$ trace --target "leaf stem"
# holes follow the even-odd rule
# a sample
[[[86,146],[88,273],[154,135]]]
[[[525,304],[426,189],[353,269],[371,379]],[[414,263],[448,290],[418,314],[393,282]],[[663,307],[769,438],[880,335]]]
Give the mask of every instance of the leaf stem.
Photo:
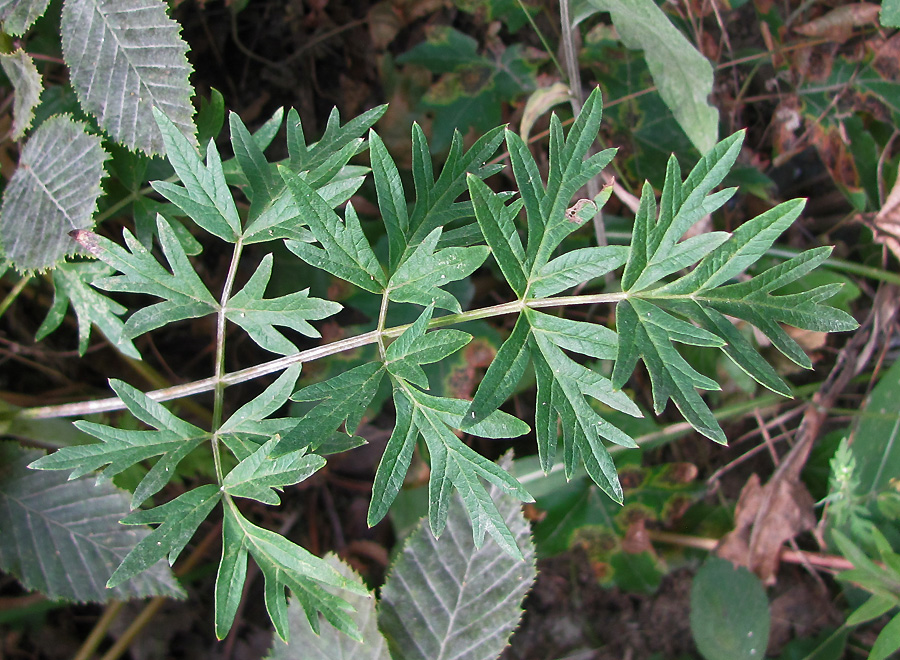
[[[224,403],[224,392],[226,385],[224,380],[225,370],[226,316],[228,302],[230,298],[242,252],[243,246],[243,239],[239,237],[235,244],[231,261],[223,288],[217,315],[213,413],[211,427],[211,441],[217,478],[220,485],[223,484],[224,478],[219,443],[218,430],[222,424]]]
[[[113,216],[120,210],[129,204],[152,192],[153,188],[150,186],[146,186],[138,190],[133,190],[127,195],[110,206],[98,214],[94,219],[94,226],[99,225],[106,219]],[[171,182],[177,179],[173,176],[166,180]]]
[[[16,299],[31,279],[31,276],[26,275],[18,281],[0,303],[0,316],[1,318],[9,307]]]
[[[333,342],[231,373],[224,373],[224,360],[219,349],[224,346],[224,309],[226,300],[223,295],[222,313],[222,336],[217,338],[216,376],[146,393],[153,401],[165,401],[210,391],[218,391],[214,409],[213,428],[217,428],[221,421],[221,404],[218,390],[269,374],[281,371],[294,364],[308,362],[378,342],[380,338],[400,336],[409,324],[369,332]],[[627,298],[627,292],[611,293],[518,300],[484,308],[438,317],[429,322],[429,329],[520,312],[526,307],[536,308],[611,303]],[[124,405],[116,396],[105,399],[53,406],[35,407],[18,412],[16,417],[27,419],[41,419],[76,416],[123,409]],[[227,284],[229,292],[233,281],[232,277]],[[236,255],[241,250],[237,244]]]
[[[384,341],[384,330],[387,316],[387,312],[389,301],[389,289],[386,288],[382,294],[382,298],[379,313],[376,331],[378,348],[380,356],[383,361],[386,359],[386,351]]]

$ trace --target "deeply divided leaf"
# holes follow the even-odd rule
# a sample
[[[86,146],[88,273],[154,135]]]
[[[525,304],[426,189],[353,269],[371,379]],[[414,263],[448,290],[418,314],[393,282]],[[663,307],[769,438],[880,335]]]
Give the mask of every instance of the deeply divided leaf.
[[[268,254],[263,259],[255,272],[242,289],[229,299],[225,307],[225,315],[231,321],[242,327],[261,348],[284,355],[296,352],[296,346],[282,335],[274,326],[288,327],[308,337],[320,337],[319,333],[308,321],[327,318],[341,310],[341,304],[308,296],[308,289],[271,299],[263,298],[272,270],[272,255]]]
[[[226,636],[233,621],[246,573],[247,553],[251,555],[264,576],[266,608],[278,634],[286,642],[289,638],[286,589],[290,589],[302,605],[310,624],[315,631],[319,630],[319,614],[340,631],[359,640],[359,630],[347,611],[349,607],[341,598],[322,588],[327,585],[365,596],[365,588],[355,580],[345,577],[323,560],[274,532],[261,528],[246,520],[232,503],[225,506],[223,539],[224,547],[216,587],[216,632],[220,640]]]
[[[83,356],[87,350],[92,325],[96,325],[110,343],[124,354],[136,359],[140,359],[140,355],[133,343],[125,336],[124,323],[119,317],[127,311],[125,307],[103,295],[89,285],[92,281],[112,274],[112,269],[100,262],[63,263],[52,271],[54,290],[54,301],[36,335],[35,340],[39,341],[57,329],[63,322],[67,309],[71,305],[75,312],[78,324],[78,353]]]
[[[275,455],[279,455],[307,447],[314,451],[323,443],[344,423],[348,436],[352,434],[359,424],[365,411],[377,390],[384,372],[384,365],[377,363],[368,363],[342,373],[328,380],[308,386],[295,393],[291,398],[296,401],[320,402],[301,418],[299,422],[288,432],[276,448]]]
[[[112,380],[110,384],[132,414],[156,430],[130,430],[84,421],[74,423],[79,429],[99,439],[99,443],[64,447],[36,461],[30,466],[35,469],[58,470],[71,470],[70,478],[77,478],[105,466],[102,477],[109,479],[135,464],[157,456],[161,457],[143,478],[135,491],[132,503],[134,508],[160,490],[171,478],[179,462],[210,436],[207,432],[180,419],[138,390],[121,381]]]
[[[169,225],[162,217],[157,216],[158,233],[163,253],[172,271],[162,266],[150,252],[126,229],[123,233],[127,250],[100,236],[86,232],[77,235],[77,239],[95,256],[117,270],[120,274],[95,281],[93,285],[108,291],[139,293],[160,297],[163,301],[141,309],[130,316],[125,326],[125,337],[132,338],[159,327],[176,321],[204,316],[217,311],[218,303],[196,273],[186,254],[182,245]]]

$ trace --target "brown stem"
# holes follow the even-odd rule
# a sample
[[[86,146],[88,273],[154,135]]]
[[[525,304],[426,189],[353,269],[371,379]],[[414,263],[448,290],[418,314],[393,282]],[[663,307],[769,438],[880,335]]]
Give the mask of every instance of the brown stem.
[[[836,571],[848,570],[853,568],[853,564],[842,556],[799,550],[786,550],[781,552],[781,560],[785,562],[810,565],[829,570]],[[656,530],[647,530],[650,541],[700,549],[712,552],[718,545],[720,541],[714,538],[698,537]]]

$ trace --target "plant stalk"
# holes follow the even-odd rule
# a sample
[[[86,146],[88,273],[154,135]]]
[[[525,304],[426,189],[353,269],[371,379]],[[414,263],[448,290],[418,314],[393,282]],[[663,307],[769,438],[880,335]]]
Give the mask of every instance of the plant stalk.
[[[219,366],[225,363],[217,357],[217,376],[145,393],[154,401],[166,401],[215,390],[252,380],[261,376],[281,371],[294,364],[309,362],[342,352],[376,343],[382,338],[395,338],[408,328],[409,323],[380,331],[376,330],[333,342],[231,373],[218,373]],[[571,305],[579,305],[617,302],[627,297],[627,293],[612,293],[537,299],[518,300],[456,314],[451,314],[432,319],[428,328],[434,328],[520,312],[525,306],[535,309]],[[27,419],[44,419],[85,415],[124,409],[124,405],[116,396],[104,399],[53,406],[37,407],[19,411],[16,416]],[[219,427],[214,418],[213,428]],[[217,338],[217,355],[219,350]]]
[[[10,306],[20,294],[31,279],[31,276],[24,276],[18,281],[0,303],[0,317],[2,317]]]
[[[243,241],[240,237],[235,244],[231,261],[223,288],[217,313],[216,342],[214,388],[214,401],[211,425],[211,442],[218,484],[223,485],[224,477],[219,442],[218,430],[222,424],[224,404],[224,391],[226,386],[223,379],[225,374],[226,311],[234,284],[243,246]]]
[[[783,549],[779,558],[786,562],[814,566],[832,571],[840,571],[853,569],[853,563],[841,556],[809,551]],[[699,537],[650,529],[646,531],[651,541],[694,548],[713,552],[721,540],[713,538]]]

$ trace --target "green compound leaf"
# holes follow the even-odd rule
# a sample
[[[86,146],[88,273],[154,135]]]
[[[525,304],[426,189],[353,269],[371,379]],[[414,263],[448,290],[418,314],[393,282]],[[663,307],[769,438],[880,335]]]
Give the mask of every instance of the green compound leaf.
[[[230,500],[225,508],[223,535],[223,552],[216,584],[216,632],[219,639],[223,639],[231,628],[246,574],[247,554],[253,556],[265,579],[265,602],[270,617],[280,638],[289,641],[288,606],[284,589],[290,588],[297,602],[301,605],[314,632],[320,632],[319,613],[339,631],[357,640],[361,639],[359,630],[349,612],[350,606],[342,599],[323,588],[328,586],[365,596],[366,589],[354,579],[345,577],[326,562],[277,534],[254,525],[245,519]]]
[[[473,528],[466,514],[467,507],[459,497],[454,497],[449,507],[447,527],[438,539],[423,522],[410,536],[387,577],[379,606],[379,624],[390,646],[394,658],[406,660],[448,660],[452,658],[465,658],[469,660],[493,660],[504,648],[522,613],[521,603],[535,576],[534,546],[530,539],[530,531],[517,500],[492,487],[488,498],[506,527],[522,561],[499,549],[491,539],[479,547],[473,541]]]
[[[510,531],[490,499],[480,480],[484,479],[522,501],[533,501],[530,495],[511,475],[464,444],[451,429],[459,429],[468,404],[461,400],[430,396],[397,379],[394,395],[397,412],[397,424],[376,474],[376,484],[384,486],[384,492],[373,498],[369,513],[370,524],[377,522],[386,512],[398,491],[408,467],[416,437],[421,436],[428,449],[431,465],[429,484],[429,518],[432,532],[438,537],[446,525],[451,493],[454,488],[459,492],[472,521],[475,545],[480,548],[487,531],[504,550],[513,556],[521,558],[521,554]],[[496,438],[516,437],[528,433],[528,425],[506,413],[495,411],[482,422],[471,426],[466,430],[481,437]]]
[[[297,348],[273,327],[277,325],[290,328],[308,337],[320,337],[319,332],[307,321],[324,319],[343,309],[340,304],[316,298],[309,298],[308,289],[272,299],[264,299],[263,296],[271,276],[273,259],[269,253],[263,258],[254,274],[242,289],[229,299],[225,308],[225,314],[228,319],[242,327],[259,346],[267,350],[284,355],[296,352]]]
[[[403,263],[438,229],[473,215],[472,203],[456,201],[466,189],[468,175],[482,180],[502,169],[500,164],[486,164],[502,141],[502,128],[490,130],[475,142],[469,150],[464,152],[462,138],[455,134],[441,172],[435,182],[428,142],[421,128],[415,123],[412,130],[412,145],[413,175],[416,198],[415,205],[410,215],[405,200],[405,194],[397,167],[380,138],[373,131],[370,135],[373,172],[378,200],[388,235],[390,272],[394,272]],[[468,231],[465,226],[454,231],[464,233]],[[476,234],[475,241],[480,241],[480,234]]]
[[[385,274],[363,232],[357,215],[351,204],[347,204],[344,222],[317,193],[301,178],[282,167],[281,173],[290,195],[304,221],[321,247],[298,241],[286,241],[287,248],[312,266],[317,267],[373,293],[381,293],[386,285]]]
[[[265,146],[259,144],[253,135],[249,131],[236,113],[229,112],[229,125],[231,136],[231,141],[238,166],[246,179],[248,184],[244,191],[251,202],[249,217],[254,218],[258,217],[262,209],[274,199],[282,188],[275,175],[263,152]],[[279,110],[271,120],[276,128],[280,127],[283,113]]]
[[[709,253],[690,273],[656,291],[674,294],[697,293],[717,287],[738,276],[765,254],[775,241],[799,216],[805,204],[804,200],[796,199],[785,202],[745,223],[736,229],[729,240],[720,247]]]
[[[628,248],[624,246],[604,246],[577,249],[559,256],[543,266],[532,280],[531,295],[538,298],[549,297],[589,280],[603,276],[624,264],[628,254]]]
[[[201,317],[217,311],[219,305],[196,273],[175,233],[170,226],[161,216],[157,216],[157,230],[163,253],[172,270],[167,270],[156,259],[128,230],[122,231],[127,250],[103,237],[87,232],[79,232],[75,238],[97,258],[116,269],[120,274],[95,281],[92,285],[107,291],[139,293],[160,297],[163,301],[141,309],[132,314],[125,325],[125,337],[132,338],[159,327],[184,319]]]
[[[132,577],[141,573],[167,556],[169,564],[173,564],[200,525],[222,497],[221,489],[216,484],[208,484],[187,492],[166,504],[147,510],[140,510],[123,519],[122,523],[130,525],[158,524],[157,528],[140,542],[126,557],[109,579],[107,586],[113,587]]]
[[[728,441],[712,413],[695,389],[720,390],[719,384],[694,370],[672,345],[673,341],[696,346],[722,346],[724,341],[712,333],[673,316],[655,305],[639,299],[619,302],[615,311],[619,345],[612,381],[617,388],[622,386],[630,376],[639,357],[643,359],[651,378],[655,411],[658,415],[665,407],[667,400],[671,398],[685,418],[700,432],[714,441],[724,444]]]
[[[612,193],[611,187],[605,188],[595,200],[585,200],[566,212],[574,193],[598,174],[613,158],[616,150],[608,149],[586,158],[599,130],[602,113],[602,101],[599,89],[595,89],[585,102],[581,112],[564,138],[562,124],[554,113],[551,117],[550,168],[546,187],[543,183],[537,165],[525,142],[514,132],[507,130],[505,136],[514,174],[526,210],[528,243],[526,248],[525,263],[530,282],[535,281],[563,239],[579,227],[602,206]]]
[[[232,175],[252,201],[243,235],[245,244],[281,239],[310,242],[312,237],[306,228],[311,204],[326,226],[330,226],[334,208],[347,202],[363,183],[369,168],[348,164],[351,159],[366,148],[366,142],[361,136],[385,112],[386,106],[380,106],[361,115],[341,127],[336,108],[330,115],[324,136],[315,144],[307,146],[298,113],[293,109],[289,111],[287,122],[287,142],[290,158],[277,165],[268,163],[263,151],[281,126],[281,110],[266,123],[272,128],[262,137],[263,128],[251,136],[236,114],[230,117],[232,143],[237,169]],[[307,189],[299,195],[285,194],[285,181],[290,178],[302,180],[308,189],[318,191],[318,197],[306,201]],[[324,210],[318,208],[322,200],[325,204]]]
[[[186,60],[187,44],[180,38],[180,25],[167,16],[168,5],[162,0],[67,0],[63,6],[61,22],[62,48],[71,83],[82,107],[98,118],[100,125],[114,140],[151,155],[164,153],[164,140],[153,118],[153,112],[162,112],[176,124],[179,132],[194,140],[193,106],[190,101],[194,91],[188,79],[192,69]]]
[[[256,451],[270,439],[277,435],[282,436],[297,424],[296,418],[269,418],[269,416],[278,411],[288,400],[301,370],[301,364],[295,364],[287,369],[258,396],[235,411],[219,428],[217,434],[239,461],[243,461]]]
[[[124,354],[136,359],[141,357],[133,343],[125,337],[123,320],[117,318],[127,312],[126,308],[100,293],[90,286],[90,282],[112,274],[113,270],[101,262],[62,263],[52,271],[54,290],[54,302],[36,334],[35,340],[39,341],[53,332],[61,325],[70,304],[75,311],[78,323],[78,354],[83,356],[87,350],[92,324],[96,325],[110,343]]]
[[[155,190],[179,208],[202,228],[225,241],[234,242],[241,234],[241,222],[233,198],[226,181],[220,154],[211,139],[207,146],[206,166],[202,161],[195,147],[165,114],[155,108],[153,113],[165,144],[166,156],[183,185],[179,185],[163,181],[156,181],[151,184]]]
[[[134,492],[132,507],[136,507],[161,489],[171,478],[178,463],[201,443],[208,439],[209,433],[176,417],[161,405],[126,383],[113,379],[110,385],[132,414],[141,421],[157,430],[127,430],[85,421],[74,422],[77,428],[103,441],[99,443],[64,447],[34,462],[31,468],[46,470],[71,470],[70,478],[77,478],[108,464],[100,475],[102,479],[109,479],[135,464],[156,456],[161,457],[144,477]]]
[[[369,137],[373,175],[377,196],[379,209],[381,212],[388,238],[389,250],[389,259],[392,269],[398,265],[406,248],[409,229],[409,220],[405,196],[398,169],[382,140],[374,131],[370,130]]]
[[[360,631],[362,642],[341,633],[331,625],[322,626],[318,634],[311,628],[296,598],[291,600],[288,607],[288,617],[290,629],[290,643],[286,644],[276,638],[265,660],[293,660],[299,656],[307,660],[391,660],[386,641],[378,629],[375,594],[370,592],[364,596],[355,594],[341,594],[354,611],[350,614]],[[360,582],[361,578],[345,563],[329,552],[324,559],[347,579]]]
[[[503,140],[503,128],[494,128],[484,133],[467,151],[463,151],[463,140],[458,132],[454,132],[449,151],[437,180],[433,179],[428,143],[421,128],[414,123],[413,130],[413,172],[416,190],[416,202],[409,221],[411,235],[408,243],[410,247],[416,246],[438,227],[446,226],[453,222],[474,216],[471,202],[457,202],[458,197],[466,190],[468,177],[473,176],[479,179],[485,179],[501,170],[503,165],[488,163]]]
[[[827,285],[801,293],[778,295],[778,290],[805,275],[827,258],[830,248],[816,248],[742,282],[727,284],[759,259],[802,211],[803,200],[788,201],[743,224],[731,235],[713,231],[678,242],[687,230],[705,215],[716,210],[734,194],[732,188],[712,193],[734,163],[744,135],[739,132],[721,141],[703,157],[682,184],[677,160],[670,158],[658,210],[651,186],[645,185],[635,222],[630,251],[621,283],[629,298],[618,303],[616,315],[619,342],[612,382],[621,388],[630,376],[638,359],[642,358],[650,374],[655,412],[660,413],[670,397],[695,429],[721,444],[726,437],[696,389],[715,390],[719,386],[693,369],[674,348],[673,343],[718,347],[748,374],[769,389],[789,397],[790,388],[727,317],[739,318],[759,328],[781,352],[799,365],[810,369],[810,359],[779,325],[783,322],[806,329],[828,331],[855,329],[856,323],[849,315],[822,303],[836,293],[840,285]],[[663,279],[699,261],[692,271],[667,283]]]
[[[824,285],[801,293],[784,295],[771,295],[779,288],[802,277],[827,259],[831,252],[832,247],[821,247],[802,253],[796,257],[771,268],[747,281],[721,287],[706,294],[709,304],[725,314],[746,320],[760,329],[782,353],[802,367],[811,368],[811,362],[803,351],[781,328],[777,322],[783,322],[800,328],[825,332],[847,331],[855,329],[859,324],[845,312],[821,303],[833,297],[841,288],[840,284]]]
[[[146,539],[150,533],[146,528],[124,527],[118,523],[129,511],[127,494],[108,483],[96,484],[92,478],[69,480],[60,473],[35,472],[26,466],[42,456],[39,451],[25,450],[9,442],[0,444],[0,526],[4,531],[0,536],[0,569],[17,576],[25,588],[41,592],[49,598],[81,602],[103,602],[151,596],[183,597],[184,593],[167,567],[156,563],[144,573],[109,590],[104,586],[112,571],[130,551]]]
[[[331,437],[341,424],[345,424],[347,435],[352,435],[358,426],[369,403],[375,395],[384,373],[384,365],[375,362],[361,365],[327,380],[304,388],[292,395],[291,400],[306,402],[320,402],[311,410],[287,433],[275,451],[275,456],[307,447],[314,451]]]
[[[434,306],[430,305],[411,326],[404,331],[386,350],[385,363],[388,372],[413,384],[424,389],[429,389],[428,379],[420,365],[435,363],[454,353],[472,340],[472,335],[456,330],[438,330],[425,334],[425,330],[432,317]]]
[[[50,0],[0,0],[0,20],[3,24],[4,31],[13,36],[22,36],[35,20],[44,14]]]
[[[520,315],[511,334],[501,346],[486,372],[465,415],[463,423],[464,429],[485,419],[492,413],[512,394],[526,370],[531,358],[531,352],[527,344],[531,331],[531,327],[526,316]]]
[[[393,396],[395,412],[395,425],[384,451],[375,476],[367,518],[367,522],[370,527],[381,521],[388,512],[402,486],[410,465],[418,436],[418,429],[413,423],[413,403],[403,389],[394,387]]]
[[[287,124],[287,142],[290,159],[290,169],[295,172],[308,171],[317,179],[325,167],[334,166],[329,163],[336,153],[343,151],[349,144],[360,144],[356,142],[387,111],[388,105],[381,105],[367,111],[352,119],[342,126],[340,124],[340,115],[337,108],[333,108],[328,118],[325,131],[321,139],[311,145],[307,145],[298,112],[294,109],[289,110]]]
[[[501,271],[515,293],[521,297],[526,293],[528,281],[524,264],[525,252],[513,221],[523,206],[522,200],[509,205],[504,205],[499,195],[494,194],[492,190],[477,177],[470,175],[467,180],[478,224],[489,247]]]
[[[390,299],[396,302],[409,302],[427,306],[431,304],[458,314],[462,311],[460,304],[453,295],[439,288],[451,282],[463,279],[473,273],[486,260],[490,250],[484,246],[436,248],[441,236],[442,228],[437,228],[426,237],[404,263],[400,265],[391,277],[387,287]]]
[[[11,53],[0,53],[0,63],[4,72],[14,87],[15,95],[13,110],[13,121],[10,137],[14,140],[20,140],[31,126],[34,115],[34,109],[38,104],[43,87],[41,77],[35,65],[32,57],[20,48]]]
[[[225,492],[232,496],[252,499],[274,506],[280,505],[280,499],[274,491],[302,482],[325,465],[326,461],[321,456],[305,454],[305,448],[273,458],[270,453],[281,439],[276,435],[263,445],[255,452],[243,460],[225,476],[223,484]]]
[[[571,476],[580,460],[599,487],[620,503],[622,493],[611,456],[603,444],[603,439],[627,447],[636,447],[633,439],[602,417],[584,399],[588,396],[614,409],[636,417],[642,416],[636,405],[620,390],[614,389],[611,381],[568,357],[563,350],[570,350],[601,359],[609,359],[615,355],[617,344],[615,333],[601,326],[564,319],[526,309],[487,371],[464,417],[464,428],[469,429],[494,411],[515,389],[529,363],[533,365],[537,382],[539,405],[535,417],[535,429],[542,468],[548,472],[554,464],[560,426],[562,430],[566,474]]]
[[[635,221],[631,249],[622,282],[625,291],[638,291],[646,288],[668,275],[694,263],[727,239],[728,235],[721,232],[700,235],[679,243],[679,239],[697,222],[726,203],[736,189],[728,189],[710,194],[729,172],[740,151],[744,133],[738,132],[720,142],[701,159],[682,185],[680,169],[674,156],[669,159],[658,218],[655,199],[650,184],[645,184]]]
[[[109,155],[102,149],[100,137],[87,133],[85,124],[73,120],[67,115],[53,117],[42,123],[27,142],[20,156],[19,165],[3,193],[3,201],[0,210],[0,243],[6,256],[19,271],[25,272],[45,270],[54,266],[67,255],[71,255],[79,247],[69,236],[70,231],[87,229],[93,226],[93,214],[101,191],[100,183],[104,173],[104,163]]]

